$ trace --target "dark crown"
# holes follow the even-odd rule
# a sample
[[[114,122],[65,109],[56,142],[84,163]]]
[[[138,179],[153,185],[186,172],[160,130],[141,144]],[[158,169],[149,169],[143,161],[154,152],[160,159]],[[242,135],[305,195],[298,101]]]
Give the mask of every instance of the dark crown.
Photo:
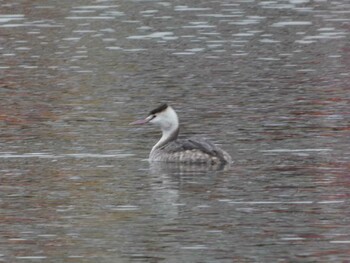
[[[165,103],[160,106],[152,110],[149,115],[153,115],[161,112],[167,109],[168,105]]]

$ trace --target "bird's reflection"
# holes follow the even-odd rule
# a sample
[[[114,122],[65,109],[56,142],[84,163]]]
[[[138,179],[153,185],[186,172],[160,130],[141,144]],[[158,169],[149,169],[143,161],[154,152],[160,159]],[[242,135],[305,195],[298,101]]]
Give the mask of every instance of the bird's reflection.
[[[158,162],[151,162],[149,170],[154,182],[151,184],[152,190],[152,203],[157,205],[156,206],[157,211],[162,213],[165,218],[173,220],[179,217],[183,209],[187,209],[189,207],[194,207],[203,202],[202,198],[207,199],[207,195],[211,193],[211,190],[216,188],[216,185],[221,181],[220,177],[229,166],[222,165],[214,166],[213,165],[176,163]]]
[[[151,162],[150,165],[150,170],[152,174],[157,174],[166,172],[167,173],[182,175],[187,175],[189,176],[203,173],[204,175],[208,172],[214,172],[227,171],[232,167],[228,164],[223,164],[221,163],[213,165],[201,164],[184,163],[180,163],[156,162]]]

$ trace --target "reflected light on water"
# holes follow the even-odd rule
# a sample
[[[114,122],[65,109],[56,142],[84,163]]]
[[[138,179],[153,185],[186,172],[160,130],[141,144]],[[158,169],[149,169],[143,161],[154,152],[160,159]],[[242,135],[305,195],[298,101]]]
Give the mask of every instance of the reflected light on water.
[[[152,1],[57,1],[53,4],[42,1],[14,1],[1,1],[0,90],[0,237],[1,243],[0,262],[185,262],[344,262],[349,260],[349,188],[350,184],[349,127],[349,5],[347,0],[329,1],[292,0],[286,1],[212,1],[181,0],[176,2]],[[235,164],[230,167],[207,167],[172,164],[149,164],[146,159],[159,134],[155,127],[147,127],[142,132],[128,125],[141,112],[146,112],[162,102],[167,102],[176,108],[182,122],[181,133],[187,136],[198,134],[211,138],[233,156]]]

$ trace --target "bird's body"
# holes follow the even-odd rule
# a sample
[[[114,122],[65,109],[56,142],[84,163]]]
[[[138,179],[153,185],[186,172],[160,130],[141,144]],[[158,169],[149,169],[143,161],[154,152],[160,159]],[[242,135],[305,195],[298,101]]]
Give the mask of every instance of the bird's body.
[[[144,120],[134,122],[134,124],[144,124],[149,122],[152,123],[157,124],[161,127],[162,133],[162,137],[152,149],[149,158],[151,162],[157,161],[162,162],[168,162],[207,164],[211,165],[216,164],[227,164],[232,162],[231,156],[226,152],[211,142],[206,139],[198,137],[193,137],[186,139],[178,139],[179,129],[179,124],[176,112],[169,106],[164,104],[150,112],[149,116]]]
[[[202,138],[192,137],[194,138],[182,139],[177,139],[168,143],[162,147],[158,148],[152,150],[150,154],[150,160],[153,161],[177,162],[186,163],[199,163],[204,164],[231,163],[231,158],[228,153],[227,153],[209,141]]]

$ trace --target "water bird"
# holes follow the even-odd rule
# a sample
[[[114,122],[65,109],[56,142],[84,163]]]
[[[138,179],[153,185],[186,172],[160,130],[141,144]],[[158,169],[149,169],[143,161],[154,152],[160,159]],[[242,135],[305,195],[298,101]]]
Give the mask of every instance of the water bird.
[[[213,143],[206,139],[198,137],[192,137],[184,139],[178,139],[179,131],[179,122],[178,117],[174,109],[166,104],[162,104],[162,105],[150,111],[149,115],[144,119],[133,122],[130,124],[142,124],[151,123],[160,126],[162,132],[162,136],[158,142],[153,147],[148,158],[150,162],[164,162],[197,164],[222,165],[228,164],[232,162],[231,156],[225,151]]]

